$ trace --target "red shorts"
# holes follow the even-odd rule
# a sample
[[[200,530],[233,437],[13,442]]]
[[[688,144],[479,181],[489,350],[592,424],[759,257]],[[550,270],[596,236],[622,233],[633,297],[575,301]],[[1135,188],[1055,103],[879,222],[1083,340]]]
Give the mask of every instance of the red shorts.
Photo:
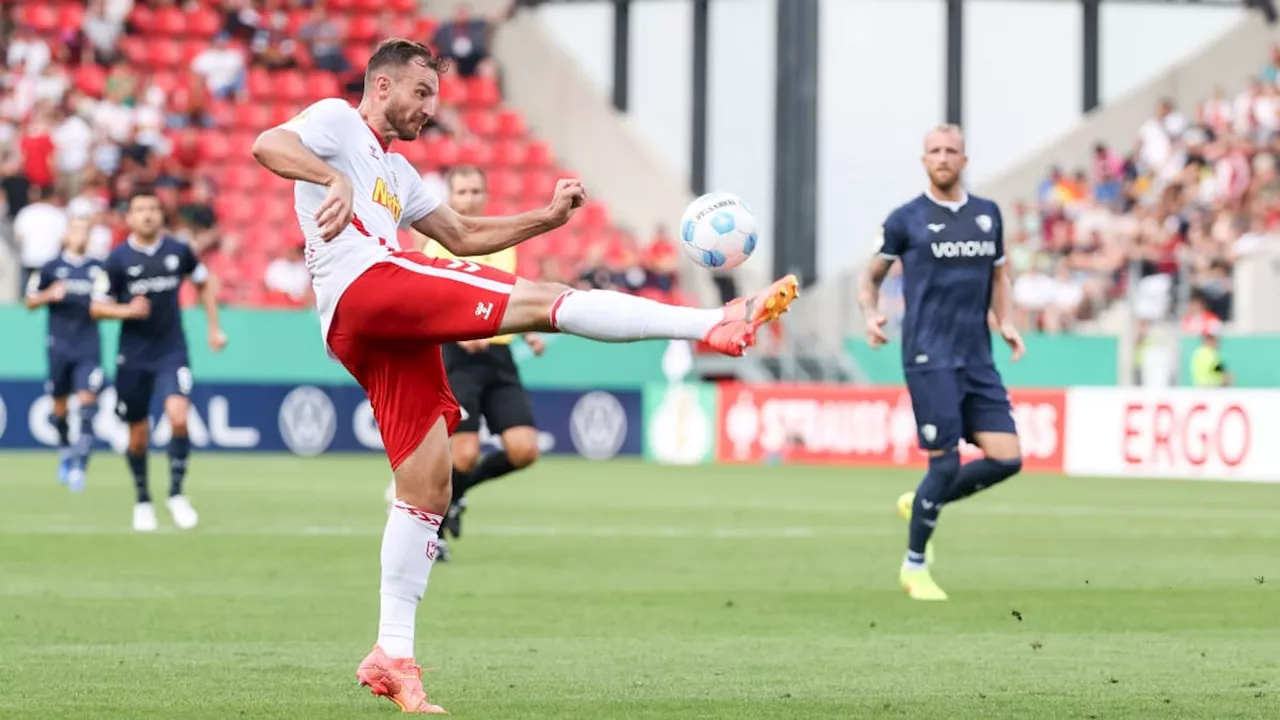
[[[516,278],[510,273],[469,261],[431,258],[415,250],[393,253],[361,274],[344,292],[335,310],[328,334],[328,346],[367,393],[393,470],[418,447],[438,417],[444,416],[451,435],[461,418],[459,407],[449,387],[440,349],[442,343],[497,336]]]

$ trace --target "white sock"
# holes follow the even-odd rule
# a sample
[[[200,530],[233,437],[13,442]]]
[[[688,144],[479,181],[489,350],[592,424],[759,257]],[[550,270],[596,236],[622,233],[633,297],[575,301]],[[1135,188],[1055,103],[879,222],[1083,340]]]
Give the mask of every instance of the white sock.
[[[911,570],[919,570],[927,567],[926,560],[922,557],[914,557],[914,554],[909,551],[905,557],[904,556],[903,568]]]
[[[384,533],[381,551],[381,608],[377,643],[392,658],[411,658],[414,653],[414,635],[417,607],[425,592],[436,551],[441,516],[406,504],[397,500],[390,511]]]
[[[552,324],[562,332],[605,342],[624,342],[648,339],[673,339],[702,340],[711,328],[723,320],[722,309],[704,309],[675,306],[617,292],[600,290],[573,291],[563,293],[552,307]]]

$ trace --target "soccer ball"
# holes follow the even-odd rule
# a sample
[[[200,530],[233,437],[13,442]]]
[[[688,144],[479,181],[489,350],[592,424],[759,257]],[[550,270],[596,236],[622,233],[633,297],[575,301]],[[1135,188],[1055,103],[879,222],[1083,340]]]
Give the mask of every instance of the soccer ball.
[[[753,252],[758,242],[756,217],[744,200],[730,193],[718,192],[703,195],[692,202],[683,214],[680,228],[681,244],[687,254],[698,264],[704,267],[716,269],[732,269],[742,264]]]

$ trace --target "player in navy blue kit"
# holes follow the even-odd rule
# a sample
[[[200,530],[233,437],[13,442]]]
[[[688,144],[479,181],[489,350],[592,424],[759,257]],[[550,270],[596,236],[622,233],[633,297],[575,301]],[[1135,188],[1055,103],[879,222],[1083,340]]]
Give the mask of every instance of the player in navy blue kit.
[[[87,219],[75,219],[69,224],[63,252],[31,276],[26,289],[25,306],[33,310],[42,306],[48,306],[48,327],[46,343],[49,369],[46,390],[53,400],[52,423],[57,431],[60,453],[59,480],[77,492],[83,489],[86,465],[94,438],[92,425],[97,409],[97,395],[103,384],[100,335],[96,320],[90,316],[90,300],[96,278],[103,272],[102,263],[84,256],[91,226]],[[70,441],[69,395],[76,393],[79,403],[78,418],[79,433],[74,447]]]
[[[902,263],[905,309],[902,331],[902,360],[917,427],[919,446],[929,454],[928,470],[915,492],[903,494],[897,505],[910,524],[908,550],[899,578],[911,598],[922,600],[947,600],[947,594],[933,581],[925,559],[941,508],[1007,479],[1021,470],[1021,451],[1008,395],[993,360],[990,327],[995,326],[1017,361],[1025,351],[1020,334],[1012,324],[1010,279],[1006,270],[1001,213],[994,202],[967,194],[959,178],[967,162],[961,129],[945,124],[926,135],[923,161],[930,183],[927,191],[891,213],[882,227],[882,242],[861,283],[859,299],[867,324],[868,343],[875,349],[888,342],[878,304],[880,286],[895,259]],[[957,444],[963,438],[979,446],[986,457],[961,466]]]
[[[169,452],[171,483],[166,507],[179,530],[195,527],[199,517],[182,491],[190,447],[187,423],[192,380],[178,294],[184,278],[189,277],[197,285],[207,317],[210,348],[218,353],[227,343],[219,325],[215,281],[187,244],[162,235],[163,215],[158,197],[149,192],[136,192],[128,201],[126,221],[132,235],[108,256],[90,310],[96,318],[122,319],[116,367],[117,415],[129,425],[128,463],[135,482],[137,497],[132,524],[136,531],[154,531],[158,525],[150,497],[147,476],[147,450],[150,439],[149,416],[153,397],[160,397],[172,430]]]

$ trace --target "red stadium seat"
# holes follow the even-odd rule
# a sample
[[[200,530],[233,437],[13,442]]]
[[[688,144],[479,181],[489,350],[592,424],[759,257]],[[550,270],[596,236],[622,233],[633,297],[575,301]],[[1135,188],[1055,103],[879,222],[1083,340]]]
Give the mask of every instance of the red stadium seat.
[[[399,14],[407,14],[420,12],[417,0],[389,0],[387,5],[390,9]]]
[[[307,93],[312,101],[318,100],[322,98],[334,97],[341,94],[341,85],[334,75],[325,71],[312,71],[307,74]]]
[[[522,177],[516,172],[499,168],[495,168],[487,174],[489,195],[496,198],[520,198],[524,192],[524,185]]]
[[[275,73],[277,91],[273,96],[277,101],[282,100],[297,102],[304,100],[308,95],[306,78],[301,71],[287,70]]]
[[[450,73],[440,78],[440,100],[442,104],[449,105],[461,105],[465,104],[467,93],[467,89],[464,81]]]
[[[609,225],[609,217],[607,209],[603,204],[596,202],[589,202],[582,209],[581,215],[583,227],[598,230],[603,229]]]
[[[212,44],[205,39],[191,39],[182,44],[180,49],[181,63],[184,67],[188,67],[197,55]]]
[[[265,69],[260,67],[255,67],[248,70],[247,83],[247,89],[251,99],[268,99],[276,96],[276,76]]]
[[[179,82],[177,73],[170,71],[160,70],[152,73],[152,82],[167,94],[171,94],[178,88]]]
[[[210,38],[217,34],[222,28],[222,20],[215,11],[208,7],[202,7],[188,13],[186,31],[194,36]]]
[[[247,189],[254,186],[256,174],[252,166],[240,164],[234,164],[227,167],[221,178],[221,186],[224,191],[234,191]]]
[[[372,44],[348,46],[346,52],[346,56],[349,61],[354,67],[362,70],[367,67],[369,60],[374,52],[374,48]]]
[[[505,109],[498,114],[498,133],[501,137],[514,138],[523,137],[527,132],[523,117],[519,112],[511,109]]]
[[[155,12],[149,7],[140,3],[134,3],[133,7],[128,17],[128,23],[135,28],[137,33],[141,35],[147,35],[151,33],[155,22]]]
[[[348,37],[351,41],[360,42],[369,42],[373,41],[378,33],[378,22],[371,10],[369,14],[354,16],[348,26]]]
[[[229,158],[234,159],[238,158],[243,160],[248,163],[252,155],[252,147],[260,130],[252,130],[252,129],[234,133],[230,135],[228,140],[229,146],[228,150],[229,154]],[[251,169],[257,166],[250,164]]]
[[[151,65],[162,68],[172,68],[184,64],[184,59],[189,65],[190,59],[184,57],[183,48],[177,40],[153,38],[147,41],[147,49],[146,62]]]
[[[524,177],[524,184],[526,196],[548,200],[554,194],[557,178],[554,174],[544,170],[527,171]]]
[[[483,75],[477,75],[467,79],[467,101],[470,105],[482,107],[497,106],[501,101],[501,97],[496,80],[491,77]]]
[[[236,126],[242,129],[260,132],[272,126],[272,111],[270,106],[251,102],[236,106]]]
[[[356,0],[326,0],[325,7],[330,15],[343,16],[347,15],[356,5]]]
[[[19,5],[17,9],[23,11],[25,24],[30,25],[37,33],[50,33],[57,29],[59,21],[57,9],[50,5],[37,3],[30,5]]]
[[[459,163],[466,165],[470,165],[484,168],[491,164],[493,156],[492,146],[486,143],[478,141],[469,141],[462,144],[459,149]]]
[[[199,137],[200,154],[202,158],[217,162],[225,160],[230,156],[231,148],[229,140],[223,133],[215,131],[213,132],[202,132]]]
[[[148,66],[148,61],[149,48],[147,41],[140,37],[134,36],[126,35],[121,37],[118,46],[128,63],[135,66]]]
[[[492,144],[494,151],[494,164],[498,166],[515,167],[520,167],[524,165],[526,153],[525,144],[518,140],[503,140]]]
[[[152,30],[154,33],[174,38],[186,34],[187,24],[187,15],[179,8],[170,6],[157,9]]]
[[[554,157],[548,145],[542,142],[534,140],[529,142],[526,146],[525,164],[532,168],[551,168],[554,164]]]
[[[450,136],[440,136],[426,140],[429,149],[428,156],[428,161],[434,168],[446,168],[458,164],[460,152],[458,144]]]
[[[440,23],[432,16],[419,16],[416,21],[413,30],[411,34],[411,38],[419,42],[430,42],[438,29]]]
[[[401,153],[411,165],[420,170],[431,164],[431,155],[429,145],[424,141],[420,140],[411,142],[399,143],[392,148]]]
[[[85,5],[78,3],[65,3],[59,8],[58,19],[59,27],[64,30],[80,28],[83,24],[85,12]]]
[[[94,97],[101,97],[105,86],[106,73],[104,69],[94,64],[83,64],[76,71],[74,78],[75,87]]]
[[[474,108],[466,111],[463,115],[464,121],[467,127],[472,133],[487,138],[496,134],[498,125],[497,116],[493,111],[483,108]]]

